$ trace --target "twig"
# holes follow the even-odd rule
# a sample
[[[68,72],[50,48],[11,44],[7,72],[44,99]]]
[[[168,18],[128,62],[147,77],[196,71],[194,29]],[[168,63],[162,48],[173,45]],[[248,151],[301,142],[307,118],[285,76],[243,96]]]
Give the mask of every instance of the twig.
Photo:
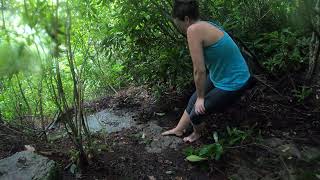
[[[267,87],[268,87],[276,93],[281,96],[284,97],[281,93],[270,85],[269,85],[262,80],[256,76],[255,77],[256,79]]]
[[[226,147],[226,149],[233,149],[244,148],[250,146],[255,145],[255,143],[250,143],[252,144],[249,144],[238,146]]]
[[[16,138],[16,136],[8,134],[0,134],[0,138],[1,136],[5,137],[9,136],[15,138]],[[2,138],[1,137],[1,139],[2,139]]]
[[[271,7],[261,18],[260,17],[258,21],[261,21],[272,9]]]
[[[19,134],[22,135],[23,133],[13,129],[3,124],[0,124],[0,127],[2,127],[6,128],[11,131],[15,131],[14,132]]]

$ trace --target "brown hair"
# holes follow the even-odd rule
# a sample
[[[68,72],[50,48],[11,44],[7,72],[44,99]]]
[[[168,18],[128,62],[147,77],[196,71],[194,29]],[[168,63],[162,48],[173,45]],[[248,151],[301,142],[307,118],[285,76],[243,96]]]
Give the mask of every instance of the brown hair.
[[[197,0],[174,0],[173,13],[173,18],[178,18],[178,19],[183,21],[186,16],[193,20],[198,20],[200,16],[199,10],[199,6]]]

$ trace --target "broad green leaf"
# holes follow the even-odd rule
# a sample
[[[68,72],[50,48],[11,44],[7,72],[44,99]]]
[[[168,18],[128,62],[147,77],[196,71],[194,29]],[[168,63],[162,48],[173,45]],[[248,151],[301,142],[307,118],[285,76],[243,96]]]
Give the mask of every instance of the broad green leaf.
[[[184,152],[185,155],[188,156],[195,154],[195,150],[191,147],[189,147],[185,149]]]
[[[207,145],[200,149],[200,151],[198,155],[202,157],[210,157],[213,153],[214,155],[215,148],[215,144],[209,144],[211,145]]]
[[[191,162],[197,162],[206,161],[207,159],[208,158],[203,158],[199,156],[193,155],[191,155],[186,158],[186,159]]]
[[[215,155],[216,153],[215,158],[215,160],[219,160],[221,157],[223,153],[223,148],[221,144],[216,144]]]

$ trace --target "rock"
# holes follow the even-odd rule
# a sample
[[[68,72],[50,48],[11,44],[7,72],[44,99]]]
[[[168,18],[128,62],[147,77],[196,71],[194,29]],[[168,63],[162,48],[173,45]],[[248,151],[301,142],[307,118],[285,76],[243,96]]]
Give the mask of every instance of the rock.
[[[264,142],[264,144],[274,149],[280,154],[287,158],[295,157],[296,158],[301,159],[301,155],[300,151],[294,143],[290,141],[288,142],[285,141],[278,138],[269,138],[271,139],[266,139]]]
[[[77,170],[77,166],[74,164],[73,163],[70,167],[69,171],[73,174],[76,174]]]
[[[150,139],[151,143],[146,147],[147,152],[152,153],[160,153],[164,150],[170,148],[175,149],[182,143],[183,143],[182,139],[174,136],[163,136],[160,134],[164,131],[162,127],[158,126],[155,122],[151,122],[144,128],[143,129],[143,135],[144,133],[146,138]]]
[[[13,180],[17,179],[22,180],[53,180],[58,179],[58,174],[57,167],[55,162],[45,157],[41,156],[29,151],[25,151],[14,154],[13,156],[0,160],[0,180]]]
[[[123,130],[124,129],[128,129],[132,127],[132,126],[136,126],[136,122],[134,122],[133,118],[134,114],[130,112],[128,112],[121,110],[106,109],[102,111],[91,115],[87,117],[87,121],[88,125],[90,131],[94,133],[100,132],[107,133],[119,132]]]
[[[264,140],[264,144],[265,144],[270,147],[273,148],[277,147],[284,144],[285,143],[284,140],[282,140],[278,138],[272,138]]]
[[[294,157],[299,158],[297,159],[301,159],[301,154],[299,150],[295,144],[289,143],[290,144],[285,144],[280,146],[277,148],[276,148],[283,156],[288,158],[293,156]]]

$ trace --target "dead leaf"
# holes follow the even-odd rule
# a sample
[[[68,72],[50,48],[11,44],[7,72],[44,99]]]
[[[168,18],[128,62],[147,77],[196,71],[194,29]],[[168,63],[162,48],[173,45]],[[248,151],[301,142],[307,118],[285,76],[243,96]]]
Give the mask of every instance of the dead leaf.
[[[287,147],[283,149],[282,152],[287,152],[290,148],[291,147]]]

